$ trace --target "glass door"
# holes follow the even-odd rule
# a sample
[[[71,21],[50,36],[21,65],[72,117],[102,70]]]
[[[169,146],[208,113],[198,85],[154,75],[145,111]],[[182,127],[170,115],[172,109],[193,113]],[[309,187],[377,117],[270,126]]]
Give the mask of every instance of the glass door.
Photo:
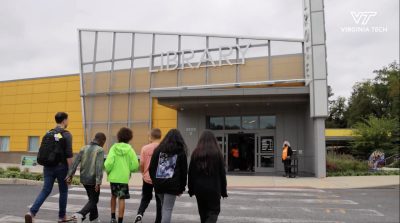
[[[227,140],[227,135],[223,133],[218,133],[220,134],[215,134],[215,136],[217,140],[217,142],[221,149],[221,151],[223,155],[225,163],[225,167],[227,168],[228,159],[227,152],[227,148],[226,144]]]
[[[256,138],[256,144],[255,161],[255,171],[258,172],[273,172],[274,170],[275,165],[274,161],[275,157],[275,136],[271,134],[258,134]]]

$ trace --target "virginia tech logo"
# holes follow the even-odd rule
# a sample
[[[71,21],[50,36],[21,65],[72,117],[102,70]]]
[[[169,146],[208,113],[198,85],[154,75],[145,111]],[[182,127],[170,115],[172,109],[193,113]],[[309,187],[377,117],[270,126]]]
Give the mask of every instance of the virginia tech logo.
[[[351,11],[351,14],[355,23],[358,24],[360,24],[361,21],[361,25],[367,25],[367,24],[372,16],[373,17],[377,15],[377,12],[359,12]]]
[[[350,13],[352,17],[354,22],[352,25],[339,27],[342,32],[353,33],[369,33],[367,32],[374,33],[381,33],[389,31],[386,25],[372,25],[370,24],[371,18],[377,16],[378,13],[375,11],[351,11]]]

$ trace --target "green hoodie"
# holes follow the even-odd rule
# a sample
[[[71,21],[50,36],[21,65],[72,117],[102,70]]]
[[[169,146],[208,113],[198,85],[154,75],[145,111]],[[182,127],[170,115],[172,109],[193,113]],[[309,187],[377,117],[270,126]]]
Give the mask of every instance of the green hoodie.
[[[115,143],[110,149],[106,159],[105,164],[104,162],[105,169],[108,175],[108,182],[128,184],[132,172],[137,171],[139,166],[137,156],[130,144],[124,143]]]

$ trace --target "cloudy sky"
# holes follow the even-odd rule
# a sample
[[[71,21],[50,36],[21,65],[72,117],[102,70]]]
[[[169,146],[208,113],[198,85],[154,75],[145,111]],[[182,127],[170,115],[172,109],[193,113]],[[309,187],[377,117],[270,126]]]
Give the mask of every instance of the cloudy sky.
[[[178,32],[212,33],[234,35],[251,35],[282,38],[302,38],[302,5],[301,0],[143,0],[110,1],[100,0],[17,0],[0,0],[0,81],[13,79],[77,73],[79,69],[78,58],[77,28],[91,28],[160,31]],[[399,59],[399,0],[325,0],[329,84],[333,87],[336,96],[349,96],[354,82],[373,77],[372,71]],[[357,24],[350,12],[371,12],[376,13],[365,25]],[[351,28],[363,27],[362,32],[351,32]]]

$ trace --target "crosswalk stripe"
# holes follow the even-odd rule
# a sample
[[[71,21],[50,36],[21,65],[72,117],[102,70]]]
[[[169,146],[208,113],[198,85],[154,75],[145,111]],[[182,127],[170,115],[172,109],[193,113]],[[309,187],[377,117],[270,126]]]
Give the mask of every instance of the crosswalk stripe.
[[[277,206],[272,206],[267,208],[274,211],[274,212],[278,211],[282,211],[286,212],[287,209],[299,209],[305,212],[312,213],[320,213],[323,211],[329,210],[329,213],[333,214],[337,214],[339,213],[354,216],[356,215],[369,216],[374,216],[381,217],[385,215],[378,211],[370,209],[360,209],[346,208],[328,207],[324,208],[316,207],[300,207],[292,206],[294,207],[284,206],[285,207]],[[247,206],[239,205],[223,204],[221,209],[232,210],[242,210],[265,211],[265,206]],[[42,208],[50,210],[58,210],[58,203],[54,202],[45,202]],[[83,204],[81,205],[68,204],[67,208],[68,212],[76,212],[80,210],[83,206]],[[99,206],[99,209],[109,210],[109,208]],[[198,207],[195,204],[194,206]],[[345,212],[343,213],[343,209]],[[154,206],[154,201],[153,204]],[[147,211],[146,214],[147,216]]]
[[[1,223],[25,223],[25,219],[23,217],[8,215],[1,217],[0,220]],[[50,223],[55,221],[53,221],[45,220],[41,219],[35,219],[35,223]]]
[[[349,200],[315,199],[277,199],[261,198],[257,201],[264,202],[298,202],[310,204],[357,204],[356,202]],[[223,209],[232,210],[250,210],[265,211],[265,207],[262,205],[257,205],[257,203],[253,203],[253,205],[244,205],[230,204],[224,203],[222,206]],[[176,201],[174,206],[181,208],[190,208],[197,207],[194,199],[192,202]],[[76,194],[69,194],[69,199],[82,200],[87,201],[87,195]],[[127,199],[125,202],[128,204],[140,204],[140,199]],[[297,208],[306,212],[313,212],[318,213],[319,209],[307,208],[307,210],[301,207],[297,207]],[[100,195],[99,200],[102,201],[110,201],[111,197],[101,196]],[[286,208],[280,207],[276,208],[272,207],[268,207],[271,209],[274,209],[275,211],[286,210]],[[153,199],[150,203],[155,206],[155,201]],[[54,198],[58,198],[59,194],[52,196]],[[248,200],[248,198],[241,198],[244,200]],[[234,200],[238,200],[237,196]],[[374,214],[368,213],[372,216]],[[334,209],[333,207],[328,209]]]
[[[69,194],[68,197],[68,199],[84,200],[88,200],[87,195],[73,194]],[[190,202],[186,202],[176,201],[175,204],[176,205],[180,207],[188,208],[193,207],[193,203]],[[139,204],[141,200],[137,199],[127,199],[124,201],[128,204]],[[111,197],[101,196],[99,198],[100,201],[110,201]],[[59,198],[59,194],[55,194],[57,195],[53,195],[52,198]],[[151,203],[155,203],[154,199],[153,201],[152,199]]]
[[[257,188],[252,187],[250,188],[234,188],[237,189],[244,189],[248,191],[285,191],[302,192],[313,192],[320,193],[324,193],[327,192],[321,189],[309,188],[297,188],[279,187],[275,187]]]
[[[341,221],[313,220],[309,219],[292,219],[272,218],[250,217],[230,216],[226,216],[220,215],[218,219],[219,222],[241,222],[264,223],[279,223],[277,222],[286,223],[328,223],[337,223]],[[189,214],[173,213],[172,222],[177,220],[182,221],[188,222],[186,221],[199,222],[199,216],[194,214]],[[44,202],[41,209],[53,211],[58,211],[57,203],[51,202]],[[68,204],[67,208],[68,212],[75,212],[79,211],[82,207],[81,205],[76,205]],[[125,218],[135,216],[136,212],[125,210]],[[102,207],[98,207],[98,211],[110,211],[110,208]],[[155,212],[146,211],[146,216],[150,216],[155,217]]]
[[[288,202],[299,203],[303,203],[312,204],[310,203],[319,204],[342,204],[357,205],[358,203],[351,200],[347,200],[331,199],[302,199],[284,198],[258,198],[257,200],[261,202]]]
[[[232,190],[228,190],[228,194],[233,195],[239,195],[260,196],[289,196],[310,197],[315,197],[322,196],[318,193],[312,193],[292,192],[281,192],[261,191],[248,191]],[[84,192],[86,192],[85,188],[78,187],[74,187],[69,189],[69,191]],[[140,191],[130,191],[128,192],[132,195],[140,195],[143,193]],[[107,189],[102,189],[101,193],[111,194],[111,190]],[[338,197],[340,196],[334,195],[327,195],[324,197]],[[190,196],[187,194],[182,194],[182,196]]]

